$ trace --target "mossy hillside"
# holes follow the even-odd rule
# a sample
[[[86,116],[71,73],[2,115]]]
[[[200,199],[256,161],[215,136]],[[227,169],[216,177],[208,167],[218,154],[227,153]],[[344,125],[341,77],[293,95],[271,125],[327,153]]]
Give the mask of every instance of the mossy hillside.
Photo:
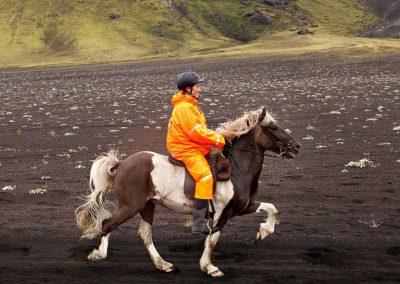
[[[321,25],[320,32],[347,35],[367,23],[373,17],[355,0],[295,0],[285,9],[277,9],[259,1],[250,1],[228,0],[222,1],[200,0],[175,0],[173,8],[169,8],[166,3],[158,0],[101,0],[70,0],[66,1],[56,0],[2,0],[0,6],[0,66],[24,66],[58,64],[75,64],[118,61],[151,58],[161,58],[202,54],[223,53],[230,49],[262,41],[269,38],[275,33],[286,32],[315,21]],[[267,24],[260,21],[260,15],[272,19],[272,23]],[[303,15],[307,15],[308,22],[303,21]],[[113,19],[109,18],[111,14],[118,15]]]
[[[377,21],[377,19],[360,1],[348,0],[295,0],[295,4],[303,11],[312,16],[316,23],[317,23],[324,29],[329,32],[342,35],[356,34],[360,30]]]

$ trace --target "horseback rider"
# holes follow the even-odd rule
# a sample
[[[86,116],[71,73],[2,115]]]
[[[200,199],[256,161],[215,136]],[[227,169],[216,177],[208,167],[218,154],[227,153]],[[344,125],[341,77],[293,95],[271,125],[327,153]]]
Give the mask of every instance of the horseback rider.
[[[213,179],[210,167],[205,157],[210,152],[211,148],[216,148],[221,151],[226,143],[223,136],[207,128],[206,121],[204,114],[198,106],[199,95],[201,91],[201,87],[200,83],[205,82],[195,72],[187,71],[178,76],[177,83],[178,93],[174,95],[171,101],[174,108],[169,122],[167,136],[167,149],[174,158],[183,162],[190,174],[196,182],[193,209],[193,217],[192,234],[208,234],[210,231],[207,225],[207,216],[209,200],[213,199]],[[218,229],[214,227],[210,230],[214,232]]]

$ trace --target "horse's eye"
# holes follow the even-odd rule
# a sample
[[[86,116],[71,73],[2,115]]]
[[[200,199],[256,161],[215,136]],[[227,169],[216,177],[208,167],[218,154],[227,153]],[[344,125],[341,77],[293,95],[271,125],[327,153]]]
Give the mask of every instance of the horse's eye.
[[[278,126],[277,128],[277,125],[273,124],[268,127],[273,130],[277,130]]]

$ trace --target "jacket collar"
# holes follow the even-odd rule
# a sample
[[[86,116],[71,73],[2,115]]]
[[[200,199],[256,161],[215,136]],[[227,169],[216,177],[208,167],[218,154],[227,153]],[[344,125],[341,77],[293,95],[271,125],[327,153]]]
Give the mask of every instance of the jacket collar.
[[[184,102],[188,102],[194,105],[197,105],[198,102],[197,99],[189,95],[187,95],[181,92],[179,92],[175,95],[174,95],[171,101],[172,105],[175,106],[179,104],[180,103]]]

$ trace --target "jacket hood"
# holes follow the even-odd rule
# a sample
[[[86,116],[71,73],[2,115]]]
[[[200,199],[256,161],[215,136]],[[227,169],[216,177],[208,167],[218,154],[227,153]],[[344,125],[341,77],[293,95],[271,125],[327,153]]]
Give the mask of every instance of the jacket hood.
[[[184,102],[188,102],[194,105],[197,105],[197,99],[189,95],[186,95],[181,92],[180,92],[176,94],[175,94],[171,100],[172,105],[175,106],[179,104],[180,103]]]

